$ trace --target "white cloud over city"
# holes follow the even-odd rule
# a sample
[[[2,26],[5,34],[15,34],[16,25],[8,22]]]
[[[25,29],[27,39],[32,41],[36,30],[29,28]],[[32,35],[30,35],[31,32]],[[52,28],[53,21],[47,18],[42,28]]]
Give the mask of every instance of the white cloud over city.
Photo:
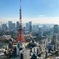
[[[33,22],[31,23],[35,23],[44,24],[59,24],[59,17],[51,17],[39,16],[41,17],[33,18],[23,18],[22,21],[24,23],[31,21]],[[19,21],[19,18],[0,18],[0,24],[1,22],[4,23],[8,23],[6,22],[10,21],[14,22]]]

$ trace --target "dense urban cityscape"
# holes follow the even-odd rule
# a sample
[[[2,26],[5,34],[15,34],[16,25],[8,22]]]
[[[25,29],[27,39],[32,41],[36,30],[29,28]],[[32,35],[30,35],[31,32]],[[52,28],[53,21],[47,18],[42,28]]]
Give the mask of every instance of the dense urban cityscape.
[[[27,59],[33,58],[34,59],[38,58],[38,59],[42,58],[40,59],[46,59],[50,58],[51,59],[58,58],[59,54],[59,25],[55,24],[32,24],[31,20],[30,22],[26,23],[25,26],[21,27],[23,28],[23,31],[24,37],[27,43],[26,44],[26,48],[23,47],[24,51],[23,49],[24,52],[20,52],[24,54],[23,58],[24,56],[24,59],[28,58]],[[3,48],[8,49],[8,45],[6,44],[9,44],[8,41],[13,41],[11,42],[15,41],[15,40],[17,37],[19,26],[20,25],[19,22],[16,22],[16,24],[14,23],[11,22],[13,21],[9,21],[8,24],[1,24],[0,27],[0,45],[1,47],[0,48]],[[16,53],[15,51],[14,53]]]
[[[51,24],[53,23],[49,24],[39,24],[41,23],[37,24],[33,24],[32,21],[26,22],[24,25],[22,22],[22,10],[21,6],[22,8],[21,4],[21,0],[20,0],[20,4],[19,17],[19,21],[18,21],[15,23],[11,22],[13,21],[8,21],[7,25],[6,23],[1,23],[0,26],[0,59],[59,59],[59,25],[57,24]]]

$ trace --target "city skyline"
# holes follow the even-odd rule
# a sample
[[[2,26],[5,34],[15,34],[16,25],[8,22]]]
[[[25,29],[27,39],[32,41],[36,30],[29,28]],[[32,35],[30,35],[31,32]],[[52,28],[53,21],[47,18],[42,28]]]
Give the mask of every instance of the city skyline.
[[[23,20],[22,18],[23,23],[30,21],[32,21],[34,23],[47,24],[59,24],[59,12],[58,9],[59,11],[58,5],[59,7],[59,0],[36,0],[38,1],[34,0],[24,0],[26,1],[22,0],[22,14]],[[20,0],[0,0],[0,9],[1,7],[0,12],[0,22],[14,21],[13,22],[19,21],[19,10],[20,6],[19,8],[20,4]]]

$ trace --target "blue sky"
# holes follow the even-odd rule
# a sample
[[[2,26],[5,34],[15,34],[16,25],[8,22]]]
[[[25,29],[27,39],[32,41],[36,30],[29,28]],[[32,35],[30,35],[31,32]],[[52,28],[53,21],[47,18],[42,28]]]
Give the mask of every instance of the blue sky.
[[[22,14],[23,18],[28,19],[31,21],[33,21],[34,18],[37,18],[35,19],[40,18],[38,19],[43,18],[44,19],[46,17],[50,18],[49,17],[51,18],[52,16],[52,18],[57,17],[59,17],[59,0],[22,0]],[[19,12],[20,4],[20,0],[0,0],[0,17],[2,20],[5,18],[7,18],[10,20],[14,18],[17,18],[18,20],[19,16]],[[6,21],[8,21],[7,19]],[[9,19],[9,18],[10,18],[11,19]],[[31,19],[33,20],[30,20]],[[0,21],[1,21],[1,20],[0,19]],[[16,21],[16,20],[15,19],[15,21]],[[25,21],[26,21],[26,20],[25,19]],[[28,20],[27,19],[27,21],[28,21]],[[42,22],[43,22],[43,21],[42,20]],[[2,19],[2,18],[3,18],[3,19]],[[58,18],[58,19],[59,19],[59,18]]]

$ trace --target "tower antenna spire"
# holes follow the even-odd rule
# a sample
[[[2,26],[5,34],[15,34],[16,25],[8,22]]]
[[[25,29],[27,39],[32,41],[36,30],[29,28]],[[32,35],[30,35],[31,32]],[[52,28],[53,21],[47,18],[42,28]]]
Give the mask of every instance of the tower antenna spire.
[[[21,4],[21,0],[20,1],[20,12],[19,10],[20,14],[20,29],[22,29],[22,13]]]

